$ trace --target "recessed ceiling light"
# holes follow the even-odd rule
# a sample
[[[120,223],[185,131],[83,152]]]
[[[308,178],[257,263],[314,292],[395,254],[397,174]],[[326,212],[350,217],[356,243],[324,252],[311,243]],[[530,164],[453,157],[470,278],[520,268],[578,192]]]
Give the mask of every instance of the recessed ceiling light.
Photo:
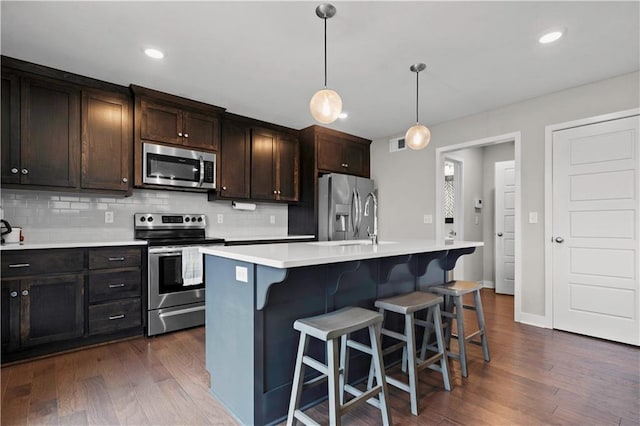
[[[559,30],[555,30],[546,33],[539,38],[539,43],[544,44],[546,44],[554,42],[561,38],[563,35],[563,31]]]
[[[144,53],[148,56],[155,59],[161,59],[164,57],[164,53],[161,51],[156,49],[150,48],[146,48],[148,49],[145,49]]]
[[[341,112],[338,117],[338,118],[343,119],[349,118],[348,117],[348,113],[344,112]]]

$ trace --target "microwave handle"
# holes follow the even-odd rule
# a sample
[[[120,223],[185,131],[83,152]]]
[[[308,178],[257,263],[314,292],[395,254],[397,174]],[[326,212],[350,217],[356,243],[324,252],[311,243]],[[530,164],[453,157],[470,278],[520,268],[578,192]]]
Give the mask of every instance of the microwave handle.
[[[202,186],[204,182],[205,170],[205,165],[204,158],[201,156],[199,156],[200,166],[200,173],[199,182],[198,186],[200,187]]]

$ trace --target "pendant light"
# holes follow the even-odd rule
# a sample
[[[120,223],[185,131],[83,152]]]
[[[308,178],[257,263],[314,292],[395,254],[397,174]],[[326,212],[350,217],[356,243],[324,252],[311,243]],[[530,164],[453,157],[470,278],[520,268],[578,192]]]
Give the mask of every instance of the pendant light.
[[[310,102],[310,108],[311,114],[315,120],[323,124],[328,124],[334,122],[338,117],[342,111],[342,101],[338,93],[333,90],[327,88],[327,40],[326,36],[327,20],[335,15],[336,9],[332,4],[320,4],[315,11],[317,16],[324,20],[324,88],[315,93]]]
[[[418,85],[420,72],[426,69],[426,65],[423,63],[418,63],[410,66],[410,71],[415,72],[416,74],[416,124],[408,129],[405,135],[405,141],[408,147],[414,150],[419,150],[424,148],[429,144],[431,136],[430,130],[425,126],[419,124],[419,117],[418,112],[419,98]]]

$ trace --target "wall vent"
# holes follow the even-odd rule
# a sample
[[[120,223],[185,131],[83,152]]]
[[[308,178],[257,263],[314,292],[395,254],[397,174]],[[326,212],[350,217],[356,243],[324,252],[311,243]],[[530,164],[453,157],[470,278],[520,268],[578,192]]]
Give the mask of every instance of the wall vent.
[[[405,138],[403,137],[399,137],[401,138],[397,138],[391,139],[389,141],[389,151],[391,152],[395,152],[399,151],[406,150]]]

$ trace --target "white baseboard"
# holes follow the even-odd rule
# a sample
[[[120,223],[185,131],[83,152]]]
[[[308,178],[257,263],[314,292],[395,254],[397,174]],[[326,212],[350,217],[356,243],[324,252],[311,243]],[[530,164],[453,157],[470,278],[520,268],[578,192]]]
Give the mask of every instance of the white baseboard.
[[[483,280],[482,283],[484,288],[495,288],[495,285],[493,281],[485,280]]]
[[[516,321],[521,323],[538,327],[551,329],[552,325],[550,321],[546,316],[520,312],[519,318],[516,318]]]

